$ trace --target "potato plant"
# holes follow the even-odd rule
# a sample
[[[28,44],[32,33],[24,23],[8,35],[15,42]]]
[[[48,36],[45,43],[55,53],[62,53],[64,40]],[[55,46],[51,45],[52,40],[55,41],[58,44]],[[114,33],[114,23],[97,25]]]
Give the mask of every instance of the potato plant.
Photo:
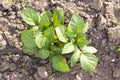
[[[23,52],[29,55],[37,55],[39,58],[44,59],[48,59],[49,61],[56,70],[63,72],[69,72],[70,70],[69,66],[64,55],[68,54],[71,56],[69,60],[70,64],[71,68],[72,67],[78,62],[82,63],[81,64],[81,67],[86,71],[90,72],[94,71],[97,65],[98,61],[97,57],[92,53],[96,53],[97,51],[94,47],[90,46],[88,46],[89,42],[87,39],[87,37],[86,33],[88,29],[88,23],[83,20],[77,13],[73,14],[70,21],[68,25],[65,25],[64,22],[65,19],[63,10],[58,8],[54,9],[53,14],[49,11],[46,11],[42,13],[41,14],[30,8],[24,8],[22,11],[22,17],[26,24],[27,24],[30,26],[28,30],[24,30],[21,34],[21,39],[23,43]]]

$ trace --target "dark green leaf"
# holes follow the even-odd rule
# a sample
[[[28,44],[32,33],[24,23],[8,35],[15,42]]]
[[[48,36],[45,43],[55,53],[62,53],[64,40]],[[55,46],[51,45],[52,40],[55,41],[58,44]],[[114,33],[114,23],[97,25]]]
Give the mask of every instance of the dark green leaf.
[[[22,16],[24,21],[28,24],[33,26],[34,25],[38,25],[38,24],[40,21],[40,17],[38,13],[34,10],[30,8],[24,8],[22,11]]]
[[[68,26],[68,30],[71,32],[77,33],[80,32],[85,32],[83,31],[84,29],[84,20],[77,14],[73,14],[70,21]]]
[[[66,43],[63,48],[62,53],[63,54],[65,54],[73,52],[74,48],[74,45],[71,43]]]
[[[35,37],[35,41],[36,45],[40,48],[45,47],[46,41],[46,37],[41,34],[39,35],[38,35]]]
[[[50,11],[45,11],[47,12],[43,12],[41,15],[41,19],[39,25],[41,27],[48,27],[50,24],[50,15],[51,15]]]
[[[59,27],[58,25],[55,29],[58,39],[62,42],[67,42],[67,39],[65,35],[65,26],[61,25]]]
[[[56,8],[53,13],[53,17],[54,27],[61,25],[65,24],[64,23],[64,11],[62,9]]]
[[[43,59],[47,59],[45,58],[49,57],[50,51],[49,51],[44,48],[42,49],[38,52],[38,57]]]
[[[82,53],[76,46],[74,53],[72,55],[70,60],[71,66],[72,67],[77,63],[80,58],[80,54]]]
[[[56,45],[51,45],[50,48],[53,52],[56,52],[56,54],[60,54],[62,52],[62,48],[60,47],[54,46]]]
[[[52,59],[52,64],[55,69],[62,72],[69,72],[70,70],[68,65],[64,57],[62,56],[54,56]]]
[[[98,63],[98,60],[96,56],[90,53],[85,53],[81,55],[80,58],[80,62],[82,67],[85,71],[92,72],[94,71]]]

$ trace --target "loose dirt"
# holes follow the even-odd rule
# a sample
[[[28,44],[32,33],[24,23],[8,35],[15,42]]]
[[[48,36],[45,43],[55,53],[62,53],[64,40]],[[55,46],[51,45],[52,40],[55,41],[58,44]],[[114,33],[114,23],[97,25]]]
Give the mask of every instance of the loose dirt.
[[[120,26],[116,24],[120,21],[120,0],[16,0],[12,2],[9,1],[11,0],[0,0],[0,80],[120,80],[120,52],[116,51],[120,43]],[[23,21],[21,15],[21,11],[23,7],[29,7],[34,9],[40,12],[42,12],[46,10],[54,10],[54,8],[59,7],[64,9],[66,18],[65,22],[66,24],[70,20],[70,16],[74,13],[77,13],[84,18],[85,21],[89,22],[89,31],[87,32],[88,38],[91,43],[90,45],[94,46],[99,50],[96,54],[99,60],[99,63],[95,72],[91,73],[86,72],[81,69],[80,64],[78,64],[73,68],[70,69],[72,70],[68,73],[61,73],[54,70],[51,66],[46,60],[42,60],[34,56],[29,56],[23,53],[22,50],[22,43],[20,39],[20,34],[22,31],[27,29],[24,22]]]

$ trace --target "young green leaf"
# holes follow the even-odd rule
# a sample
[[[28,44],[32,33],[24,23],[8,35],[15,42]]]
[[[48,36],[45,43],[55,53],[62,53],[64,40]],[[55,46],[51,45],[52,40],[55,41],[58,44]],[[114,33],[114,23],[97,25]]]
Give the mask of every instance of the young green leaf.
[[[52,27],[47,28],[44,32],[44,36],[46,36],[48,42],[49,41],[51,42],[54,41],[54,36],[55,32],[54,34],[54,28]]]
[[[75,46],[75,50],[70,59],[71,67],[72,67],[77,63],[80,58],[80,54],[83,53],[76,47]]]
[[[41,27],[49,27],[50,23],[51,25],[50,20],[50,15],[51,15],[50,11],[45,11],[47,12],[43,12],[41,15],[41,19],[39,25]]]
[[[23,20],[28,24],[34,26],[34,25],[38,25],[38,24],[40,21],[40,17],[38,13],[34,10],[30,8],[23,8],[22,13]]]
[[[83,52],[92,53],[96,53],[97,51],[94,47],[90,46],[83,46],[85,47],[81,47],[81,49]]]
[[[63,48],[62,53],[63,54],[67,54],[73,52],[74,48],[74,45],[71,43],[66,43]]]
[[[82,67],[85,71],[92,72],[94,71],[98,63],[98,60],[96,56],[90,53],[83,53],[80,57],[80,62]]]
[[[29,55],[33,55],[36,54],[34,53],[38,51],[38,47],[29,48],[25,46],[23,46],[23,52]]]
[[[53,21],[54,27],[61,25],[64,25],[64,11],[62,9],[56,8],[53,13]]]
[[[35,41],[36,45],[40,48],[45,47],[46,41],[46,37],[41,34],[39,35],[38,35],[35,37]]]
[[[73,14],[70,21],[68,26],[68,30],[71,32],[77,33],[80,32],[85,32],[83,31],[85,27],[84,26],[84,20],[77,14]]]
[[[21,34],[21,39],[24,45],[25,46],[29,48],[31,48],[36,47],[35,40],[33,36],[34,36],[34,31],[35,33],[34,29],[28,29],[30,30],[23,31]]]
[[[38,52],[38,57],[43,59],[47,59],[45,58],[49,57],[50,51],[49,51],[44,48],[42,49]]]
[[[89,44],[89,42],[86,38],[82,37],[84,38],[79,38],[77,41],[77,45],[80,47],[82,47]]]
[[[72,32],[67,31],[66,30],[65,35],[70,38],[74,38],[78,35]]]
[[[58,39],[62,42],[67,42],[67,39],[65,35],[65,26],[61,25],[59,27],[58,25],[55,29]]]
[[[68,65],[64,57],[59,55],[58,56],[54,56],[52,59],[52,66],[57,70],[63,72],[69,72],[70,70]]]

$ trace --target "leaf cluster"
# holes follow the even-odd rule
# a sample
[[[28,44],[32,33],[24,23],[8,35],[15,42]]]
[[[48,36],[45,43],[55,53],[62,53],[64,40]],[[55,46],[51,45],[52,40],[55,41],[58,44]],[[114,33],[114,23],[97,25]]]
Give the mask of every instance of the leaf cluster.
[[[98,61],[97,57],[92,53],[96,53],[97,51],[94,47],[90,46],[88,46],[89,42],[87,39],[86,33],[88,29],[88,23],[84,22],[84,20],[77,14],[76,13],[72,15],[71,19],[68,25],[64,25],[64,19],[65,21],[64,12],[62,9],[57,8],[53,11],[53,15],[50,11],[46,11],[42,13],[41,14],[30,8],[24,8],[22,11],[22,15],[23,19],[31,28],[27,30],[24,30],[21,34],[21,39],[23,43],[23,51],[29,55],[33,55],[35,54],[40,58],[44,59],[49,58],[49,61],[55,69],[62,72],[66,72],[70,71],[69,65],[67,63],[66,58],[62,55],[66,54],[70,54],[71,56],[70,61],[69,59],[72,68],[78,61],[80,62],[83,69],[90,72],[94,71],[97,65]]]

